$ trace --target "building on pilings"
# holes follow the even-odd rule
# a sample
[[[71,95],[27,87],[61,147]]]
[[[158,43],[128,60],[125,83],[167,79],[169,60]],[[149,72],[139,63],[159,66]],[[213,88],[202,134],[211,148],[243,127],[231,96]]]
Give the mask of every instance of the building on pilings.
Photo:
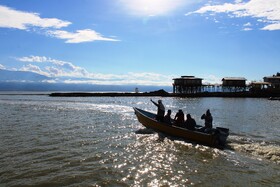
[[[271,83],[267,82],[251,82],[249,86],[250,87],[250,91],[253,92],[261,92],[266,91],[270,86],[271,88]]]
[[[178,93],[182,94],[187,93],[197,93],[202,92],[203,88],[202,81],[204,79],[200,78],[196,78],[195,76],[182,76],[179,78],[174,78],[173,89],[173,93]]]
[[[267,76],[263,78],[264,80],[264,82],[268,82],[272,85],[270,85],[271,89],[275,89],[280,90],[280,73],[276,73],[278,74],[271,76]]]
[[[223,92],[237,92],[246,91],[247,88],[246,83],[246,79],[242,77],[224,77],[222,80],[222,88]]]

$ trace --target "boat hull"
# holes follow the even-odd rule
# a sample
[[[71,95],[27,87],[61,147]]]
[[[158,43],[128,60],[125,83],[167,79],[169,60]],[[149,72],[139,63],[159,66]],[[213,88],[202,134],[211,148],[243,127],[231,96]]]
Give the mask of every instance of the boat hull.
[[[226,141],[228,134],[228,129],[223,128],[217,129],[216,129],[211,133],[210,134],[197,131],[190,130],[160,122],[155,119],[156,114],[151,113],[140,109],[138,108],[134,108],[135,113],[139,122],[144,126],[147,128],[150,128],[157,132],[164,133],[164,134],[196,142],[201,144],[208,145],[214,147],[219,147],[224,145]]]

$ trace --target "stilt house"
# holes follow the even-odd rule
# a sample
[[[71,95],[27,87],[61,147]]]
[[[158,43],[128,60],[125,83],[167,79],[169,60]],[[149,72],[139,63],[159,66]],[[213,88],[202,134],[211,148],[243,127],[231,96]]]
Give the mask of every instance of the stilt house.
[[[202,91],[202,78],[197,78],[193,76],[182,76],[179,78],[174,78],[173,89],[173,93],[197,93]]]
[[[246,89],[246,79],[242,77],[226,77],[222,79],[222,86],[223,92],[234,92],[245,91]]]

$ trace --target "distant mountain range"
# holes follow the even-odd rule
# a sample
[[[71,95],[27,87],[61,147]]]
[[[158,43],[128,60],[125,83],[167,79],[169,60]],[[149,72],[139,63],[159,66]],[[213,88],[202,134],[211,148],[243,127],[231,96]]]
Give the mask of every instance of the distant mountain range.
[[[23,71],[13,71],[0,69],[0,91],[74,91],[97,92],[106,92],[110,91],[119,92],[134,92],[136,87],[137,87],[140,92],[146,92],[158,90],[163,89],[168,92],[172,92],[172,87],[166,86],[152,86],[130,85],[105,85],[83,84],[69,84],[63,83],[64,80],[71,79],[68,77],[58,77],[61,82],[57,83],[49,83],[53,78],[42,75],[36,73]],[[73,80],[88,80],[90,79],[78,78],[70,78]]]
[[[51,78],[46,76],[31,72],[21,71],[12,71],[0,69],[0,82],[43,82],[41,81],[51,80]]]

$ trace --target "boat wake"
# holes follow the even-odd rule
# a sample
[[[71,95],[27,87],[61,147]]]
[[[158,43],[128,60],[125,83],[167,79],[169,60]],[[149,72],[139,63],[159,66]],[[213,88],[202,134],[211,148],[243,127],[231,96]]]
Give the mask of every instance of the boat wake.
[[[240,136],[234,135],[230,135],[227,143],[225,147],[225,150],[231,150],[237,152],[244,153],[251,156],[256,158],[262,160],[262,159],[269,160],[278,164],[280,164],[280,145],[276,143],[270,142],[258,141],[247,138]],[[166,138],[177,143],[181,144],[190,148],[194,148],[201,151],[208,150],[213,150],[217,151],[221,154],[222,154],[222,150],[219,151],[218,149],[212,148],[192,142],[188,142],[184,140],[182,140],[178,139],[171,137]],[[150,129],[144,128],[145,129],[140,129],[135,132],[137,134],[152,134],[156,133],[154,131]],[[156,136],[160,139],[160,133]],[[162,140],[164,139],[163,137]]]
[[[280,164],[280,145],[276,143],[270,142],[259,141],[255,141],[251,139],[247,139],[243,137],[235,136],[229,136],[229,141],[227,144],[227,148],[236,151],[243,153],[249,154],[260,159],[266,159],[274,162],[278,164]]]

